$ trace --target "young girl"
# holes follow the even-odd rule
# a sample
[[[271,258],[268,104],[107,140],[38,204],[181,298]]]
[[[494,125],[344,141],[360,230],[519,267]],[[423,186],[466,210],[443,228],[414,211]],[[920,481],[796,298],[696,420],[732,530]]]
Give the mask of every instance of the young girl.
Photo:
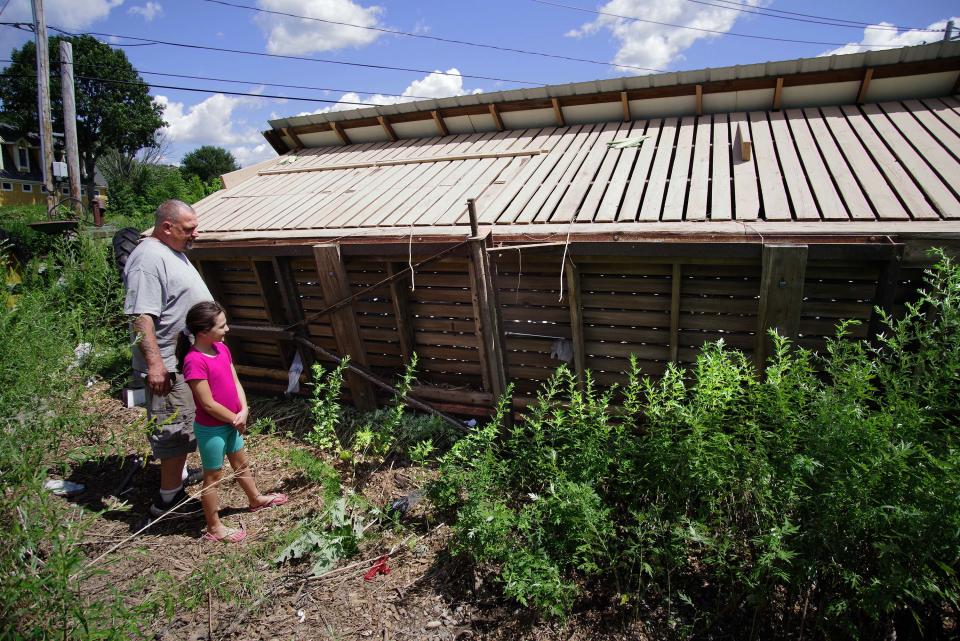
[[[222,341],[228,330],[223,308],[215,301],[195,304],[186,315],[186,328],[194,337],[192,348],[185,336],[181,336],[178,343],[177,355],[182,361],[182,373],[192,392],[196,407],[194,431],[203,466],[203,490],[201,499],[208,530],[202,537],[206,540],[238,543],[246,537],[245,531],[225,527],[218,516],[219,502],[214,484],[221,480],[224,455],[228,458],[236,474],[237,481],[247,496],[251,512],[282,505],[289,499],[285,494],[260,494],[249,467],[241,434],[245,434],[248,415],[247,401],[233,364],[230,351]]]

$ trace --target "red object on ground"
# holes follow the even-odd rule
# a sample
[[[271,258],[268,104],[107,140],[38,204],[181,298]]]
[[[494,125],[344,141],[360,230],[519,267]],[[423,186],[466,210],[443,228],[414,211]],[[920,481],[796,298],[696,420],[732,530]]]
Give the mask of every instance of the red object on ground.
[[[377,559],[373,565],[363,577],[365,581],[372,581],[378,574],[389,574],[391,570],[387,565],[388,555],[384,555]]]

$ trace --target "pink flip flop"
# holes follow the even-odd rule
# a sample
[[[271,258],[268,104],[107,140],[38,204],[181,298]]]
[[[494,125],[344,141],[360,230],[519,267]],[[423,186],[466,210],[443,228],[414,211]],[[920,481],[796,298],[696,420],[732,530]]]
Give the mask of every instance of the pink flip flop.
[[[281,493],[266,495],[272,498],[268,501],[258,506],[249,508],[249,512],[254,512],[275,507],[280,506],[288,502],[288,496]]]
[[[201,539],[208,541],[228,543],[239,543],[245,539],[247,535],[245,530],[240,530],[229,528],[228,533],[220,537],[218,537],[209,532],[205,532]]]

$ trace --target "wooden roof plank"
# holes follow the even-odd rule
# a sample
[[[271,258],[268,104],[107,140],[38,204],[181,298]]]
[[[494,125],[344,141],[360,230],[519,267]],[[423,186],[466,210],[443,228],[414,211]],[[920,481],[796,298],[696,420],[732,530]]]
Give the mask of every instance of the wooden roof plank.
[[[624,150],[607,148],[603,161],[589,189],[584,198],[578,220],[596,220],[601,213],[600,206],[611,183],[611,178],[623,155]],[[620,127],[614,139],[622,137],[631,137],[631,132],[636,123],[624,122]],[[606,220],[612,220],[616,212],[615,208],[608,213]],[[625,185],[625,181],[619,188],[621,194]],[[637,148],[632,148],[635,153]]]
[[[478,218],[479,222],[488,224],[497,222],[504,210],[527,184],[550,152],[537,156],[514,159],[522,164],[520,168],[489,202],[482,200],[478,201]],[[533,144],[543,149],[553,150],[564,137],[565,129],[553,127],[545,127]]]
[[[691,164],[689,190],[684,214],[684,218],[688,220],[705,220],[707,216],[708,203],[710,194],[710,164],[711,160],[712,120],[711,116],[700,116],[697,120],[697,126],[693,150],[693,159]]]
[[[691,160],[693,153],[693,139],[696,123],[696,117],[685,117],[681,119],[667,191],[661,216],[661,220],[684,220],[684,207],[690,182]]]
[[[611,150],[604,162],[601,173],[605,175],[606,184],[599,186],[595,184],[588,195],[584,206],[595,210],[593,221],[615,221],[634,162],[640,150],[640,147],[630,147],[625,149]],[[646,132],[647,121],[634,121],[626,124],[630,128],[624,135],[631,137],[642,135]],[[608,172],[605,168],[608,162],[612,165]],[[594,201],[598,196],[600,201]]]
[[[940,118],[936,110],[928,108],[919,101],[912,100],[902,103],[929,133],[938,149],[937,159],[929,158],[937,169],[949,173],[957,171],[957,163],[960,158],[960,135],[946,123],[945,119]],[[957,177],[954,173],[952,178],[946,178],[946,184],[957,185]]]
[[[849,216],[854,219],[867,220],[875,220],[876,216],[854,175],[828,129],[825,120],[817,110],[813,109],[798,110],[806,117],[806,124],[816,145],[821,151],[823,160],[839,191],[839,196]],[[833,219],[832,208],[820,202],[825,219]],[[799,114],[795,118],[792,110],[787,112],[792,126],[799,123]],[[839,211],[836,216],[839,220]]]
[[[570,152],[565,160],[562,160],[551,174],[554,181],[552,190],[548,194],[534,220],[539,223],[548,222],[554,219],[557,207],[564,196],[569,190],[584,163],[590,156],[599,138],[609,123],[592,125],[592,130],[584,138],[580,147],[575,151]],[[571,215],[565,218],[556,220],[569,222]]]
[[[584,143],[594,129],[594,125],[579,125],[572,129],[568,135],[569,139],[566,146],[562,149],[558,146],[549,154],[551,162],[542,164],[543,172],[538,171],[535,177],[540,179],[532,185],[528,195],[521,191],[515,203],[521,207],[514,222],[523,223],[533,222],[543,204],[557,185],[560,177]],[[521,200],[520,196],[527,196],[526,200]],[[514,203],[512,203],[510,209],[514,209]]]
[[[731,149],[732,156],[734,201],[734,214],[737,221],[751,221],[759,219],[760,203],[758,188],[758,180],[756,170],[756,161],[752,153],[747,160],[742,159],[737,149]],[[735,139],[737,130],[749,132],[749,122],[745,112],[739,112],[729,115],[729,124],[731,137]]]
[[[769,115],[770,124],[791,198],[795,216],[799,219],[817,219],[821,218],[816,201],[807,182],[807,175],[795,148],[792,133],[787,124],[785,115],[781,112],[776,112]]]
[[[798,158],[802,164],[803,174],[808,180],[817,201],[822,219],[845,220],[850,218],[841,198],[834,187],[831,177],[823,161],[821,153],[814,140],[802,111],[795,109],[785,111],[786,122],[789,126],[791,136],[796,146]]]
[[[840,107],[842,111],[857,132],[900,198],[905,204],[910,216],[914,218],[938,218],[937,213],[928,203],[924,194],[897,156],[911,159],[929,169],[918,156],[876,105],[864,105],[867,116],[855,106]],[[897,150],[896,156],[888,150],[887,143]],[[883,139],[878,136],[871,123],[882,133]],[[920,171],[920,167],[911,167],[910,171]]]
[[[927,99],[922,101],[923,106],[928,109],[947,125],[956,135],[960,135],[960,114],[949,106],[944,99]],[[908,106],[915,101],[908,101]],[[920,111],[918,108],[913,111]]]
[[[605,198],[605,202],[614,207],[619,207],[616,211],[616,220],[633,222],[638,218],[643,195],[646,188],[648,176],[652,168],[655,158],[660,135],[663,129],[663,120],[657,119],[648,121],[647,126],[644,133],[647,137],[634,155],[625,158],[620,161],[626,164],[626,184],[621,203],[620,198]]]
[[[790,220],[792,216],[789,203],[786,197],[787,190],[777,157],[771,132],[767,112],[752,112],[748,114],[753,144],[753,155],[756,160],[760,192],[763,205],[763,217],[767,220]]]
[[[664,119],[654,153],[653,163],[640,206],[638,219],[648,221],[659,220],[660,218],[669,169],[679,128],[679,120],[674,117]]]
[[[822,118],[835,138],[840,151],[849,163],[856,179],[862,186],[863,192],[871,203],[878,218],[896,220],[910,217],[895,194],[878,166],[867,152],[851,125],[851,123],[837,107],[827,107],[821,109]]]
[[[713,138],[712,147],[712,177],[710,185],[710,207],[709,216],[711,220],[728,220],[732,218],[731,189],[731,151],[728,118],[726,114],[715,114],[712,129]]]
[[[510,159],[509,163],[488,183],[476,197],[476,204],[478,212],[478,222],[485,224],[495,223],[496,217],[487,204],[499,200],[502,193],[506,190],[512,190],[520,175],[530,164],[532,156],[518,156]],[[528,130],[534,136],[527,141],[527,149],[547,149],[546,144],[550,142],[551,137],[556,128],[551,126],[545,128]]]
[[[609,151],[606,143],[615,139],[623,123],[617,122],[605,123],[600,129],[589,150],[583,163],[573,176],[569,186],[550,217],[556,217],[562,220],[568,220],[576,214],[579,221],[580,207],[604,159]],[[592,212],[585,212],[584,220],[592,220]]]

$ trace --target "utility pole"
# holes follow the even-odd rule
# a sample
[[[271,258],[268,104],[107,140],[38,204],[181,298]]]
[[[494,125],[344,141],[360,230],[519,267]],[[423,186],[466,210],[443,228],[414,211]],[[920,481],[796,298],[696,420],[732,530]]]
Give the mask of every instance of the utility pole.
[[[49,83],[49,62],[47,33],[43,5],[43,0],[32,0],[32,5],[36,45],[38,100],[39,130],[41,141],[41,158],[43,181],[46,191],[47,210],[50,215],[56,203],[56,196],[54,190],[52,164],[54,160]]]
[[[75,95],[72,48],[72,43],[66,40],[60,40],[60,67],[66,153],[71,197],[73,206],[78,218],[82,217],[82,209],[79,156],[77,137]],[[89,195],[92,204],[93,194]]]

